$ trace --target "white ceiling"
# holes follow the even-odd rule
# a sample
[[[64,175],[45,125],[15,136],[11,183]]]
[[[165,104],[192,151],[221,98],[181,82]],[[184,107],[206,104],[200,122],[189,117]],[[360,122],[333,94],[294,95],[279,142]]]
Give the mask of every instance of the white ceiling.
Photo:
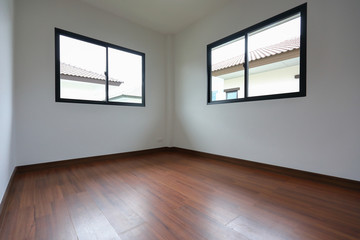
[[[231,0],[81,0],[81,1],[117,15],[130,21],[159,32],[166,34],[172,34],[180,31],[202,18],[220,8]]]

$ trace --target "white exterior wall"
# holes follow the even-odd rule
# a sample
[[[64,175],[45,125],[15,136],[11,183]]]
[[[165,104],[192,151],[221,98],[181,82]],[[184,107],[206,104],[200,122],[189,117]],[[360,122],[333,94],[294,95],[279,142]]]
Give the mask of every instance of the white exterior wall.
[[[291,66],[293,67],[288,67],[271,71],[260,73],[254,74],[250,74],[249,79],[249,96],[258,96],[270,94],[277,94],[284,93],[299,92],[299,79],[295,79],[295,75],[299,74],[299,66]]]
[[[356,0],[337,1],[333,0],[308,0],[307,75],[307,97],[225,104],[207,105],[206,45],[255,24],[305,2],[298,0],[289,1],[285,0],[250,0],[238,1],[234,0],[212,15],[193,25],[175,36],[174,63],[175,67],[174,80],[175,109],[174,114],[174,145],[178,147],[297,169],[356,180],[360,180],[360,93],[359,95],[360,83],[357,69],[360,64],[358,45],[360,16],[357,11],[360,7],[360,2]]]
[[[12,157],[11,151],[12,147],[12,123],[13,91],[13,42],[13,0],[0,1],[0,202],[1,202],[13,170],[15,166],[15,162]]]
[[[166,41],[165,36],[143,28],[109,13],[92,7],[79,1],[67,0],[16,0],[15,9],[16,16],[15,21],[15,120],[16,132],[15,141],[17,156],[17,165],[23,165],[92,156],[133,151],[160,147],[164,147],[166,117],[165,98],[165,51]],[[146,69],[145,77],[146,99],[146,107],[111,106],[86,104],[62,103],[55,103],[55,88],[54,31],[55,27],[66,30],[145,53]]]

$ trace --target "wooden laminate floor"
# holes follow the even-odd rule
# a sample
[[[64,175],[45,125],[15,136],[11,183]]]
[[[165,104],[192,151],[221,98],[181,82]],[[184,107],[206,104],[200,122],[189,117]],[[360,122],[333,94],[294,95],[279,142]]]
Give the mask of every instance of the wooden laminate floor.
[[[303,240],[360,239],[360,192],[256,169],[243,167],[238,165],[176,152],[161,152],[130,157],[113,161],[105,161],[15,174],[13,187],[8,195],[11,200],[6,209],[6,218],[0,233],[0,240],[43,239],[86,239],[113,239],[150,240],[155,239],[170,240],[175,239],[198,240],[208,239],[289,240]]]

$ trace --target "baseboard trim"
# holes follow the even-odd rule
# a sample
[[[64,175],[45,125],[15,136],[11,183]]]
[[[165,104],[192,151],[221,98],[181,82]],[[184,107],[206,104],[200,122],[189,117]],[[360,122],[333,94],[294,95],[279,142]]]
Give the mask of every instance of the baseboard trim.
[[[297,177],[314,181],[324,183],[358,191],[360,191],[360,182],[358,181],[342,178],[316,173],[273,165],[262,163],[236,158],[219,155],[176,147],[160,147],[162,148],[157,148],[137,151],[97,156],[51,162],[28,165],[20,166],[16,167],[16,172],[19,173],[40,170],[58,167],[63,167],[76,164],[91,163],[91,162],[109,160],[117,160],[128,157],[146,154],[164,152],[164,151],[171,152],[178,152],[190,154],[206,158],[229,162],[246,167],[264,170],[293,177]],[[7,189],[9,188],[9,184]]]
[[[181,148],[173,147],[169,150],[173,151],[185,153],[194,155],[206,158],[209,158],[217,160],[224,161],[251,168],[259,169],[289,176],[296,177],[309,180],[337,186],[358,191],[360,191],[360,183],[359,181],[342,178],[310,172],[289,168],[283,167],[267,164],[255,162],[247,160],[208,153]]]
[[[65,160],[50,162],[35,164],[19,166],[17,168],[17,172],[21,173],[25,172],[34,171],[52,168],[61,167],[65,167],[70,165],[79,164],[84,164],[99,161],[120,159],[133,156],[147,154],[161,152],[166,151],[169,149],[166,147],[161,147],[163,148],[158,148],[142,150],[129,152],[120,153],[104,155],[88,157],[80,158]]]
[[[7,207],[9,204],[10,200],[9,195],[10,189],[12,189],[13,184],[15,176],[17,173],[17,167],[15,167],[13,171],[6,189],[0,204],[0,230],[2,229],[3,223],[5,220],[6,211]]]

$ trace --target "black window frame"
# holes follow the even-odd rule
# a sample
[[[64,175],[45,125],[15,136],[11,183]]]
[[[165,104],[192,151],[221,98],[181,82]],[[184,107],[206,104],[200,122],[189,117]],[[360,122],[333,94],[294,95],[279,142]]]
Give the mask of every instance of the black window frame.
[[[216,41],[207,45],[207,104],[217,104],[239,102],[243,102],[263,100],[267,100],[289,98],[302,97],[306,96],[306,62],[307,16],[307,3],[300,5],[254,25]],[[249,79],[248,78],[249,72],[248,63],[249,65],[248,56],[248,51],[247,40],[248,34],[255,31],[283,20],[295,15],[299,13],[301,18],[300,39],[300,69],[299,90],[298,92],[275,94],[255,96],[248,96]],[[245,57],[244,70],[245,74],[244,81],[244,98],[219,100],[213,101],[212,98],[212,66],[211,55],[212,49],[232,41],[241,37],[245,37]]]
[[[79,34],[64,30],[63,29],[55,28],[55,101],[58,102],[76,103],[91,104],[113,105],[130,106],[136,106],[145,107],[145,53],[127,48],[96,39]],[[72,38],[93,44],[101,46],[106,48],[106,57],[105,90],[106,101],[87,100],[75,99],[61,98],[60,91],[60,56],[60,36],[64,36]],[[142,94],[141,103],[119,102],[109,101],[109,93],[108,85],[109,87],[108,78],[108,48],[111,48],[141,56],[142,60]]]

